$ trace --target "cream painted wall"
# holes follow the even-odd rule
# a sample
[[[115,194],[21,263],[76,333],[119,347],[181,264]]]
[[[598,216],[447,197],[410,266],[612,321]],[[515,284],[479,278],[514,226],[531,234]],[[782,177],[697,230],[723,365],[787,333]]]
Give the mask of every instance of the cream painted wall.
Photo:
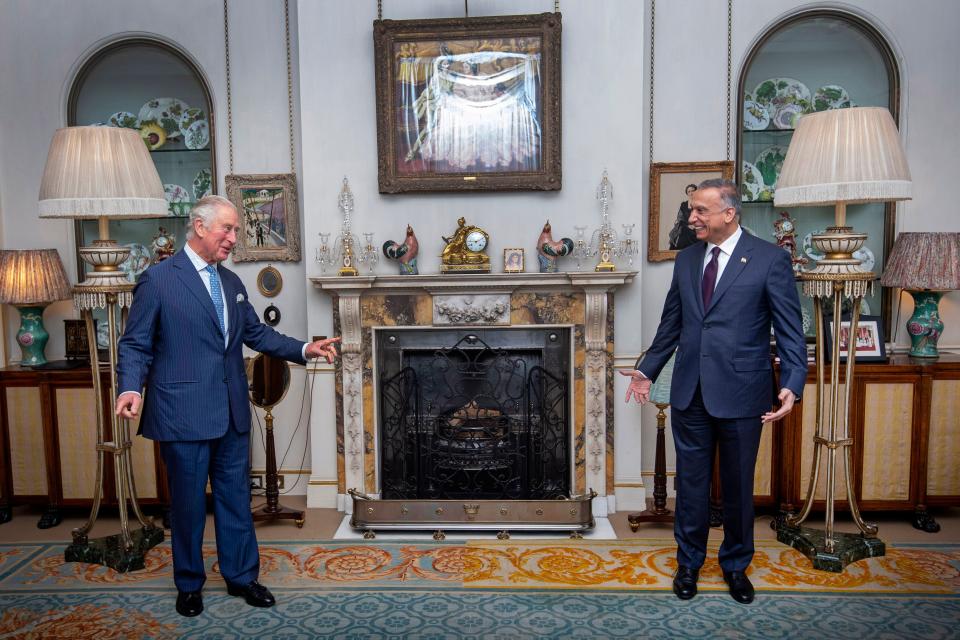
[[[356,200],[356,232],[375,231],[377,242],[401,238],[406,222],[413,224],[421,242],[421,270],[437,271],[442,234],[448,234],[461,214],[491,231],[493,256],[506,246],[532,247],[541,225],[549,217],[557,235],[572,235],[574,223],[595,225],[599,216],[594,190],[605,167],[616,189],[610,213],[615,224],[630,222],[646,227],[649,0],[563,0],[563,190],[558,193],[435,194],[383,196],[377,194],[372,31],[376,3],[332,0],[291,2],[297,118],[304,260],[298,264],[276,264],[284,276],[284,290],[276,300],[283,313],[282,331],[299,336],[331,333],[330,301],[305,279],[320,272],[312,260],[319,231],[335,231],[340,220],[335,201],[343,175],[349,176]],[[74,279],[72,223],[36,218],[36,197],[50,135],[65,122],[65,99],[77,61],[119,34],[148,33],[166,38],[190,53],[206,75],[216,105],[219,177],[228,172],[222,5],[218,0],[167,0],[163,13],[178,19],[158,20],[154,2],[111,0],[1,0],[0,5],[0,219],[3,247],[57,247]],[[960,45],[951,32],[960,19],[960,4],[947,0],[864,0],[853,5],[830,2],[826,6],[849,8],[875,23],[902,56],[904,137],[915,182],[915,200],[900,205],[899,230],[957,230],[956,213],[940,205],[955,171],[960,134],[950,123],[960,100],[960,84],[954,81]],[[654,161],[712,160],[725,158],[726,3],[709,0],[657,3]],[[235,172],[287,172],[288,168],[282,3],[230,0]],[[640,257],[637,282],[617,295],[617,366],[628,367],[654,335],[672,263],[648,264]],[[643,497],[640,471],[653,472],[654,413],[616,404],[618,494],[627,508]],[[326,496],[335,471],[331,375],[321,366],[312,401],[315,430],[306,462]],[[753,40],[770,24],[807,4],[788,0],[734,0],[733,81]],[[384,17],[398,19],[461,16],[462,3],[445,0],[386,0]],[[277,415],[278,450],[285,450],[297,420],[303,369],[295,369],[291,394]],[[552,11],[548,0],[472,0],[471,15]],[[50,306],[45,317],[53,336],[47,352],[53,357],[63,356],[61,319],[76,316],[69,302]],[[960,347],[960,293],[950,293],[940,305],[947,325],[943,345]],[[259,310],[266,304],[254,290],[260,264],[235,265]],[[4,343],[8,356],[16,358],[16,314],[5,310]],[[307,445],[303,428],[294,437],[292,451]],[[378,273],[394,273],[394,264],[380,263]],[[625,387],[617,375],[616,397],[623,397]],[[909,316],[912,304],[905,298],[901,318]]]

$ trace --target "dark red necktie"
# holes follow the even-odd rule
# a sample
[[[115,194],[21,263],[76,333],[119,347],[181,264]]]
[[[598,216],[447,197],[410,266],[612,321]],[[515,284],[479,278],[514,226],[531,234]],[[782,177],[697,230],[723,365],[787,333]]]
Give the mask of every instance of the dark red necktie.
[[[712,258],[705,268],[703,273],[701,287],[704,310],[708,310],[714,292],[718,269],[718,258],[720,251],[720,247],[716,246],[711,250]]]

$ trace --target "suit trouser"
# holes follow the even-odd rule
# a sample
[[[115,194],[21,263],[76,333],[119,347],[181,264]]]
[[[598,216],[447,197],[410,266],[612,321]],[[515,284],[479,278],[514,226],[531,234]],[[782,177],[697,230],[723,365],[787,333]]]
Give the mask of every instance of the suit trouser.
[[[721,488],[723,496],[723,520],[724,538],[718,553],[719,563],[723,571],[745,571],[754,555],[753,529],[754,525],[753,490],[754,471],[762,429],[761,417],[738,419],[720,419],[709,415],[703,403],[699,384],[690,405],[684,410],[672,409],[672,429],[677,457],[676,466],[677,494],[674,534],[678,544],[678,564],[698,570],[704,563],[709,532],[709,497],[715,449],[719,443],[719,457]]]
[[[206,512],[206,484],[209,476],[213,495],[215,531],[220,574],[229,583],[246,584],[259,576],[259,552],[250,507],[249,466],[249,433],[239,434],[231,426],[223,437],[211,440],[168,442],[160,442],[161,455],[167,468],[171,501],[170,519],[175,583],[180,592],[201,590],[206,578],[202,549]]]

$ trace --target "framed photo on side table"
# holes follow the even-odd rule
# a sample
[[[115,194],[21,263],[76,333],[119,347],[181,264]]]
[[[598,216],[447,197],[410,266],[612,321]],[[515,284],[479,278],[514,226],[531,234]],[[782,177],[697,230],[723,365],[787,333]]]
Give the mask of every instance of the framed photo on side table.
[[[860,316],[857,324],[855,354],[856,361],[887,361],[886,357],[881,316]],[[846,362],[850,335],[850,323],[849,316],[845,316],[840,322],[840,362]],[[826,362],[832,362],[832,347],[835,327],[832,318],[824,320],[825,328],[824,335]]]
[[[503,250],[504,270],[505,273],[519,273],[524,271],[524,248],[506,248]]]
[[[295,174],[269,174],[265,175],[226,175],[225,182],[227,197],[237,208],[240,219],[240,229],[237,234],[237,243],[234,248],[233,256],[234,262],[271,261],[289,261],[296,262],[301,259],[301,246]]]
[[[708,179],[734,179],[734,161],[718,161],[714,162],[654,163],[650,170],[650,187],[647,261],[652,262],[674,260],[678,251],[696,242],[695,234],[688,227],[689,210],[688,199],[699,183]]]
[[[525,15],[412,20],[378,20],[374,22],[374,43],[379,193],[447,191],[561,190],[561,13]]]

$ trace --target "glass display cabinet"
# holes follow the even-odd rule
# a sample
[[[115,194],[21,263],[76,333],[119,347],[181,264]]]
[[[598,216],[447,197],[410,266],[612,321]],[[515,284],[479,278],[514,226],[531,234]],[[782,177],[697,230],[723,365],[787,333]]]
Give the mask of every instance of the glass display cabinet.
[[[805,113],[854,106],[880,106],[888,108],[897,122],[899,113],[899,73],[893,51],[878,31],[858,16],[838,10],[811,10],[794,15],[770,28],[750,50],[740,76],[738,88],[738,139],[737,168],[743,206],[741,222],[745,229],[792,252],[796,273],[812,268],[821,256],[810,242],[810,236],[834,223],[834,207],[777,208],[773,204],[777,178],[798,119]],[[852,204],[847,210],[847,219],[856,230],[868,233],[866,245],[855,254],[878,278],[893,242],[895,227],[895,204]],[[861,315],[881,317],[889,337],[891,300],[877,282],[872,294],[863,298]],[[811,340],[814,335],[812,299],[801,296],[805,333]]]
[[[69,93],[68,120],[69,125],[117,126],[137,129],[150,150],[164,188],[169,207],[169,218],[110,221],[110,237],[131,249],[130,258],[121,266],[132,283],[149,266],[170,256],[184,244],[189,211],[196,200],[215,191],[217,183],[214,148],[214,131],[210,92],[199,69],[186,55],[164,42],[147,38],[132,38],[112,43],[92,55],[79,70]],[[98,237],[97,220],[76,221],[76,247],[85,246]],[[79,275],[92,268],[77,258]],[[98,334],[98,342],[106,343],[106,336]]]

